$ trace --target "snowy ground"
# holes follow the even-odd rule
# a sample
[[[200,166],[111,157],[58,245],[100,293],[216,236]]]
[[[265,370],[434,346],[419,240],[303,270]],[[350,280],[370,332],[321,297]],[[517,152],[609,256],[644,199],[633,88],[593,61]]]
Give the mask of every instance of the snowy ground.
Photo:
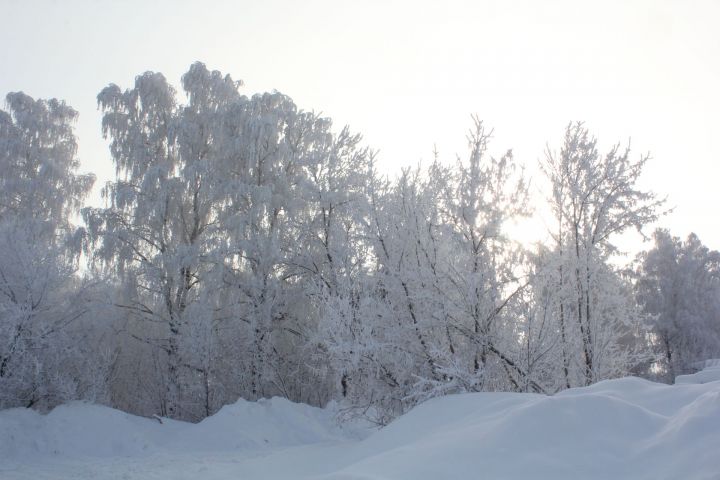
[[[322,410],[276,398],[256,403],[241,401],[198,424],[140,418],[104,407],[79,403],[62,406],[45,416],[23,409],[0,411],[0,480],[31,479],[322,479],[331,480],[430,479],[703,479],[720,479],[720,362],[694,375],[679,377],[676,385],[668,386],[633,378],[602,382],[587,388],[569,390],[552,397],[506,393],[457,395],[428,401],[381,430],[370,434],[357,427],[338,427],[330,409]]]

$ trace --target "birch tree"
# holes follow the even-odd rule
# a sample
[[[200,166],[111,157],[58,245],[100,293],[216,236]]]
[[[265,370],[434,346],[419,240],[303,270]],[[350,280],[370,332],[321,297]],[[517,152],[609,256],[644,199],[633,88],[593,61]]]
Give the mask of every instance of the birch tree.
[[[716,358],[720,353],[720,253],[704,246],[695,234],[690,234],[684,242],[673,236],[666,230],[655,230],[653,248],[639,255],[638,278],[636,284],[636,295],[652,327],[651,341],[660,355],[655,367],[665,381],[673,382],[676,375],[692,372],[692,364],[710,358]]]
[[[67,328],[88,311],[80,296],[80,281],[75,277],[82,241],[82,231],[75,228],[72,221],[94,181],[94,176],[78,174],[77,144],[72,127],[78,113],[63,102],[56,100],[36,100],[21,92],[7,94],[7,111],[0,110],[0,202],[0,389],[0,406],[51,406],[74,395],[78,379],[60,365],[59,359],[68,367],[74,351],[76,358],[81,347],[66,337]]]
[[[634,161],[630,156],[630,149],[616,145],[603,157],[597,150],[596,141],[582,123],[572,123],[567,127],[563,146],[558,153],[548,151],[542,167],[550,182],[552,190],[550,200],[557,226],[553,233],[558,272],[556,289],[562,298],[558,303],[558,320],[560,333],[564,338],[564,370],[566,385],[587,385],[600,379],[622,374],[630,368],[633,361],[629,356],[609,353],[619,347],[622,339],[632,330],[635,316],[631,302],[615,302],[623,297],[617,282],[622,282],[608,262],[609,256],[618,251],[613,241],[616,236],[632,228],[639,230],[657,219],[663,202],[652,193],[637,188],[637,182],[649,157],[645,155]],[[579,379],[570,379],[570,364],[579,366]]]
[[[138,339],[164,351],[167,359],[166,392],[162,400],[161,413],[169,416],[192,415],[181,411],[181,396],[198,372],[198,367],[182,359],[181,338],[188,326],[186,312],[191,305],[197,313],[197,302],[207,299],[201,292],[202,284],[213,270],[218,209],[223,200],[218,185],[223,178],[214,141],[226,104],[239,97],[238,83],[196,63],[183,78],[183,87],[190,101],[184,106],[177,105],[175,90],[160,73],[148,72],[136,78],[134,88],[123,91],[116,85],[111,85],[98,94],[98,103],[103,112],[103,134],[111,140],[110,149],[117,173],[117,180],[106,185],[102,192],[108,207],[85,210],[84,215],[95,247],[93,260],[118,275],[126,292],[118,307],[127,310],[130,319],[154,326],[150,334]]]

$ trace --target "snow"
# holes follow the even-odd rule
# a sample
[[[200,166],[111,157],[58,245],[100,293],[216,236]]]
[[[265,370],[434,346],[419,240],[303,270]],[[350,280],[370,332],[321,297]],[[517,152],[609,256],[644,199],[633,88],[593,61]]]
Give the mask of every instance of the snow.
[[[704,365],[700,365],[701,370],[697,373],[686,375],[681,375],[677,377],[675,383],[678,384],[688,384],[699,383],[701,384],[720,380],[720,359],[712,359],[704,362]]]
[[[568,390],[553,396],[510,393],[483,393],[448,396],[427,401],[383,429],[372,432],[358,424],[339,425],[335,419],[336,406],[320,409],[277,398],[255,402],[240,401],[197,424],[138,417],[105,407],[83,403],[68,403],[45,415],[23,409],[0,410],[0,478],[4,479],[297,479],[358,480],[470,478],[517,479],[525,478],[572,479],[715,479],[720,478],[720,364],[716,363],[693,375],[679,376],[675,385],[658,384],[633,377],[601,382],[589,387]]]

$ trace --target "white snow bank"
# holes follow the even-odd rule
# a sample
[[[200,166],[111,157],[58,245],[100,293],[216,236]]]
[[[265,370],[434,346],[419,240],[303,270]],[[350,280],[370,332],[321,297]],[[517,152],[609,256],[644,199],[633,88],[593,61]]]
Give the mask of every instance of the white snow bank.
[[[686,376],[676,385],[662,385],[632,377],[602,382],[586,388],[571,389],[551,397],[530,394],[486,393],[449,396],[426,402],[383,429],[362,440],[352,440],[355,431],[341,429],[334,423],[332,410],[322,410],[277,399],[254,403],[240,401],[197,425],[168,421],[161,425],[155,420],[135,417],[103,407],[77,403],[58,408],[46,416],[19,409],[0,412],[0,479],[138,478],[173,479],[279,479],[372,480],[407,479],[420,480],[485,478],[500,479],[713,479],[720,478],[720,380],[708,368],[703,375]]]
[[[720,478],[720,382],[697,385],[667,386],[633,377],[599,383],[587,388],[572,389],[551,397],[538,395],[505,393],[460,395],[436,399],[426,402],[363,442],[358,448],[362,453],[358,461],[329,478],[338,479],[364,478],[373,479],[505,478],[630,479],[699,479]]]
[[[720,379],[720,359],[711,359],[697,364],[697,367],[702,370],[693,374],[676,376],[675,384],[703,384],[708,382],[719,381]]]
[[[158,420],[135,416],[106,407],[79,402],[73,402],[56,408],[45,416],[29,409],[11,409],[0,412],[0,459],[36,458],[40,456],[73,457],[113,457],[144,456],[161,452],[237,450],[254,450],[337,441],[362,435],[358,429],[340,427],[335,420],[332,409],[321,409],[294,403],[282,398],[273,398],[256,402],[240,401],[222,408],[219,412],[197,424],[162,419],[162,425]]]

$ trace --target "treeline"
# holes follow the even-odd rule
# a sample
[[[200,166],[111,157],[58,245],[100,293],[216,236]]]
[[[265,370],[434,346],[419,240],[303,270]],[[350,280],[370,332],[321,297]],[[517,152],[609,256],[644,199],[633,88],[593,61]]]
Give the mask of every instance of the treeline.
[[[130,90],[111,85],[97,95],[117,177],[102,188],[104,208],[83,207],[95,177],[79,174],[72,124],[78,114],[60,100],[35,100],[20,92],[7,95],[7,110],[0,113],[0,405],[46,408],[70,399],[88,399],[138,414],[200,420],[240,397],[252,399],[276,395],[318,406],[337,399],[350,415],[363,414],[382,424],[427,398],[450,393],[476,391],[522,391],[547,393],[632,373],[669,380],[699,360],[720,354],[720,253],[707,250],[694,235],[683,243],[663,230],[655,233],[656,246],[625,269],[608,260],[617,252],[613,240],[628,229],[641,229],[662,215],[662,200],[636,186],[647,157],[634,158],[620,145],[602,154],[583,123],[569,124],[559,151],[548,151],[542,163],[550,188],[546,195],[553,215],[549,242],[531,249],[507,237],[506,225],[531,213],[527,178],[510,151],[493,157],[488,151],[489,131],[477,120],[468,136],[468,154],[451,164],[436,159],[426,167],[408,168],[392,180],[377,172],[375,154],[347,129],[334,131],[330,120],[297,108],[290,98],[277,92],[243,96],[238,82],[196,62],[182,78],[185,104],[160,72],[140,74]]]

